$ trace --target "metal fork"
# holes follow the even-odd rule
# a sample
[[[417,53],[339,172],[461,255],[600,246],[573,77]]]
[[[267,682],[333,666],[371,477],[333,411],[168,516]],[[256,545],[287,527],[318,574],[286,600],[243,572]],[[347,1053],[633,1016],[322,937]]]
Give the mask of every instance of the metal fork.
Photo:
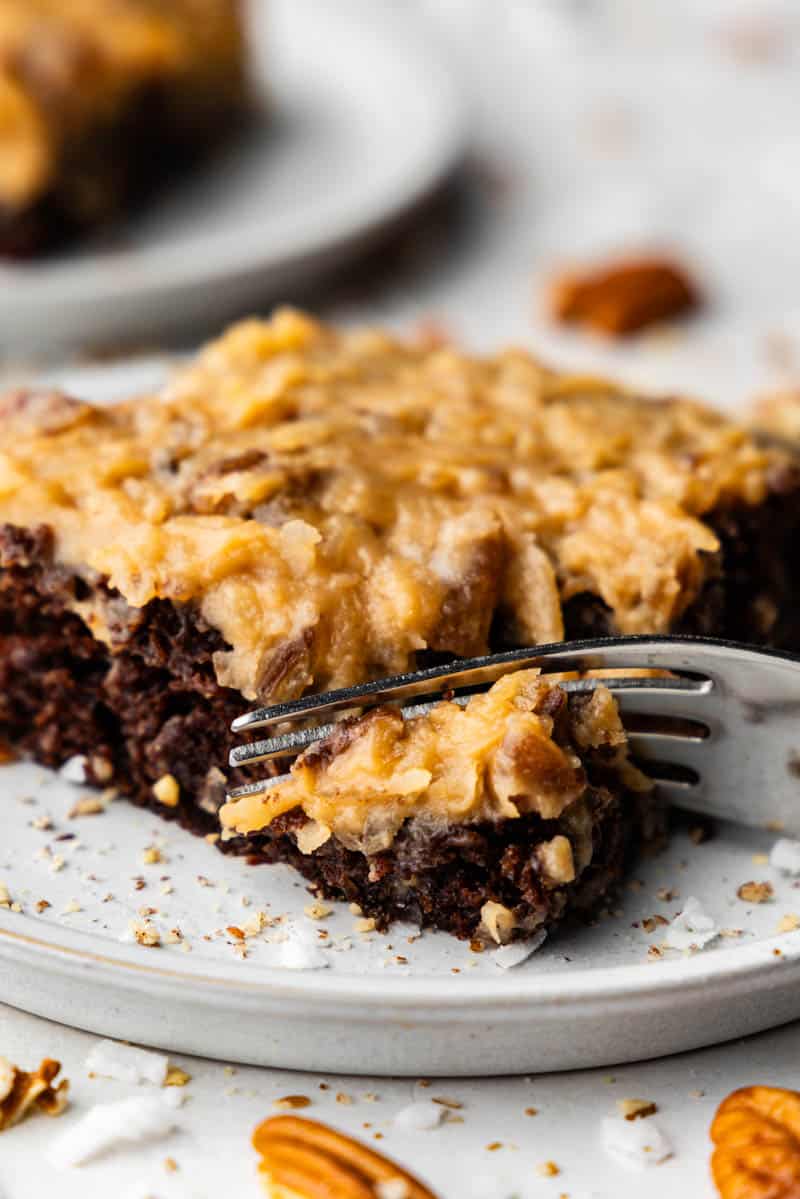
[[[233,732],[243,733],[288,722],[316,720],[346,709],[362,709],[385,703],[399,705],[405,719],[425,714],[444,695],[460,705],[505,674],[523,668],[540,667],[544,673],[607,671],[608,677],[576,678],[559,683],[568,692],[588,693],[601,683],[615,693],[633,754],[671,802],[692,811],[741,823],[800,834],[800,656],[721,640],[694,637],[636,636],[559,643],[464,660],[255,710],[234,720]],[[229,764],[237,767],[294,755],[331,732],[335,724],[327,721],[233,748]],[[230,799],[267,790],[280,779],[268,778],[230,790]],[[624,673],[639,668],[666,671],[669,677],[638,677]]]

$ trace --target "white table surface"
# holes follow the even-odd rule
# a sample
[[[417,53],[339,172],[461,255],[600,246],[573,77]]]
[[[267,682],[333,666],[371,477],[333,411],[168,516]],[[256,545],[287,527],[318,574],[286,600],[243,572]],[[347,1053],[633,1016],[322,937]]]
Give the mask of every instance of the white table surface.
[[[758,391],[794,384],[800,368],[800,241],[797,231],[800,15],[790,1],[674,0],[668,7],[651,0],[408,0],[448,43],[474,107],[474,159],[479,165],[446,234],[440,226],[413,239],[385,271],[358,272],[358,285],[326,292],[322,313],[343,320],[367,319],[407,330],[431,318],[479,349],[514,340],[557,362],[609,370],[632,382],[663,390],[686,389],[733,408]],[[800,1027],[792,1026],[739,1043],[617,1070],[532,1078],[437,1082],[431,1092],[463,1101],[463,1122],[414,1133],[392,1129],[392,1116],[412,1099],[412,1081],[315,1077],[239,1067],[232,1075],[214,1061],[180,1061],[192,1076],[177,1132],[159,1143],[127,1150],[76,1171],[56,1173],[43,1156],[48,1140],[95,1102],[129,1094],[133,1088],[87,1077],[82,1064],[93,1037],[0,1007],[0,1053],[29,1068],[45,1056],[59,1057],[71,1082],[72,1111],[56,1123],[34,1117],[0,1137],[1,1199],[121,1195],[130,1199],[259,1195],[249,1133],[282,1094],[306,1094],[314,1100],[307,1113],[366,1137],[383,1132],[379,1146],[422,1175],[444,1196],[604,1196],[675,1195],[710,1196],[708,1125],[718,1101],[733,1088],[750,1083],[797,1086]],[[703,317],[673,334],[644,337],[619,349],[551,328],[542,311],[542,281],[553,262],[652,244],[670,245],[697,270],[710,300]],[[600,1122],[623,1096],[654,1100],[676,1151],[672,1160],[643,1174],[613,1164],[600,1147]],[[555,1178],[538,1177],[536,1165],[550,1158],[562,1168]],[[166,1174],[164,1157],[175,1158],[179,1172]],[[351,1106],[335,1102],[339,1090],[353,1098]],[[529,1105],[540,1109],[535,1119],[522,1114]]]

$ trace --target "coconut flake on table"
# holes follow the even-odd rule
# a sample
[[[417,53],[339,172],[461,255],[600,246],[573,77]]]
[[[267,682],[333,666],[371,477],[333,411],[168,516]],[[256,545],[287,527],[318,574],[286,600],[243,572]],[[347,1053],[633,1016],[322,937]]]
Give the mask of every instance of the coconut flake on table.
[[[701,948],[719,936],[720,930],[714,919],[706,912],[697,898],[691,896],[686,899],[682,910],[667,927],[663,943],[669,948],[680,950],[688,950],[694,948]]]
[[[85,755],[79,754],[71,757],[65,761],[58,771],[58,775],[62,780],[75,785],[85,785],[87,781],[88,758]]]
[[[395,1115],[393,1122],[394,1127],[407,1130],[432,1130],[440,1125],[446,1113],[446,1108],[440,1104],[428,1100],[424,1101],[416,1101],[402,1109]]]
[[[60,1168],[79,1166],[119,1145],[157,1140],[171,1133],[176,1127],[175,1111],[183,1103],[183,1097],[179,1091],[171,1089],[154,1095],[135,1096],[121,1101],[95,1105],[52,1144],[47,1155],[52,1164]]]
[[[608,1154],[624,1164],[641,1167],[660,1164],[673,1155],[673,1148],[668,1138],[656,1121],[651,1118],[635,1120],[628,1120],[622,1117],[608,1117],[602,1121],[602,1137],[603,1147]]]
[[[492,959],[495,965],[504,969],[514,968],[526,961],[536,952],[540,949],[547,937],[546,929],[539,929],[532,937],[522,941],[518,941],[499,947],[493,952]]]
[[[800,875],[800,840],[794,840],[786,838],[780,838],[773,845],[769,855],[769,863],[771,867],[791,875]]]
[[[166,1080],[169,1065],[167,1056],[162,1054],[106,1039],[98,1042],[91,1048],[86,1058],[85,1067],[89,1075],[98,1075],[124,1082],[136,1084],[146,1082],[152,1083],[157,1086],[163,1086]]]
[[[290,925],[286,929],[285,939],[275,945],[275,952],[269,964],[280,968],[294,970],[310,970],[326,968],[330,965],[328,953],[320,948],[315,930],[310,930],[300,926]]]

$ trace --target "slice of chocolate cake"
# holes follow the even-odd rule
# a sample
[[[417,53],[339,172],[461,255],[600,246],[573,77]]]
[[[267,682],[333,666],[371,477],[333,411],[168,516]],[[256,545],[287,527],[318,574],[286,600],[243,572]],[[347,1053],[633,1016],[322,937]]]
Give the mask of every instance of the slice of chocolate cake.
[[[800,567],[792,550],[800,522],[800,478],[793,454],[761,443],[736,423],[687,400],[648,400],[600,380],[552,373],[519,350],[481,359],[361,330],[340,333],[287,310],[271,320],[240,323],[180,371],[159,394],[100,409],[52,391],[16,391],[0,401],[0,735],[49,766],[85,754],[89,777],[203,833],[216,832],[227,781],[232,719],[248,708],[402,672],[427,661],[599,633],[695,632],[788,647],[800,645]],[[275,837],[271,832],[220,844],[268,856],[298,857],[290,837]],[[531,845],[544,837],[534,812],[491,830],[488,842],[502,857],[506,834],[533,821]],[[419,840],[402,826],[392,847]],[[374,904],[389,913],[397,902],[388,893]],[[306,822],[300,807],[279,820]]]
[[[650,782],[628,760],[626,738],[613,697],[604,686],[587,695],[570,695],[533,669],[503,677],[485,694],[472,696],[465,708],[445,700],[425,715],[404,719],[396,708],[380,708],[341,723],[329,737],[306,750],[268,791],[231,801],[220,812],[223,836],[242,835],[269,860],[290,860],[329,897],[351,900],[382,927],[393,918],[405,918],[467,937],[481,932],[501,943],[551,927],[572,910],[589,910],[618,882],[634,848],[656,841],[662,832],[661,811]]]

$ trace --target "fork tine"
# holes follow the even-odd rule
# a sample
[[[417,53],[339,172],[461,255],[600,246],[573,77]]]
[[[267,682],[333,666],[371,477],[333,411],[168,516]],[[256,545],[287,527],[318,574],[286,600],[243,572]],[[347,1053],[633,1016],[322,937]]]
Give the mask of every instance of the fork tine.
[[[456,692],[485,687],[511,671],[533,667],[542,667],[549,673],[572,673],[604,666],[602,648],[607,640],[575,644],[566,652],[563,643],[457,661],[449,664],[370,682],[253,710],[235,719],[231,727],[236,734],[278,723],[309,719],[340,710],[391,701],[395,702],[421,698],[436,699],[444,690]],[[630,666],[612,665],[605,676],[564,682],[565,690],[588,689],[602,683],[614,691],[635,690],[702,694],[712,685],[708,679],[637,677],[613,677],[614,672],[621,675],[635,667],[633,660]],[[638,639],[613,639],[615,647],[630,642],[634,651]]]
[[[297,754],[316,742],[328,736],[338,726],[331,722],[325,724],[287,732],[273,737],[234,747],[229,756],[229,763],[233,768]],[[666,731],[638,728],[629,735],[636,738],[646,752],[655,747],[656,752],[662,743],[672,753],[672,745],[688,746],[706,739],[707,727],[687,719],[685,728],[679,725],[674,730],[667,725]],[[570,680],[560,685],[571,693],[588,693],[610,681],[603,679]],[[617,681],[629,692],[640,689],[646,690],[651,697],[655,689],[660,701],[663,688],[650,688],[649,683],[664,683],[672,680],[626,679]],[[427,714],[439,700],[434,700],[401,707],[399,712],[406,720]],[[464,707],[470,699],[470,695],[456,695],[450,701]]]

